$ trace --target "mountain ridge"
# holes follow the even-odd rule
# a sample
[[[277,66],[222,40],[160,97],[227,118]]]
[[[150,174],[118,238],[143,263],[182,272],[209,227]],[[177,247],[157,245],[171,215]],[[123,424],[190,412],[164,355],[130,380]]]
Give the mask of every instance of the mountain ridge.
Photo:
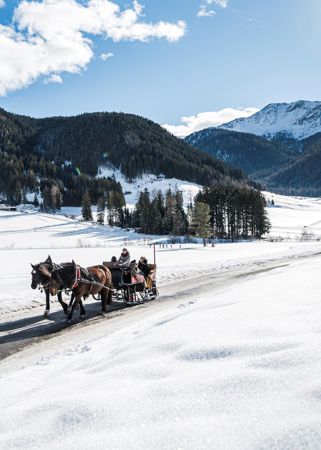
[[[217,128],[208,128],[208,129],[194,133],[185,138],[186,142],[222,160],[228,164],[242,170],[254,179],[260,178],[257,173],[264,173],[268,174],[277,168],[291,161],[295,156],[296,152],[280,142],[274,141],[269,141],[263,137],[258,136],[248,133],[244,133]]]
[[[264,136],[270,139],[284,137],[290,137],[300,141],[321,131],[321,101],[311,101],[299,100],[291,103],[271,103],[266,106],[256,113],[249,117],[236,119],[230,122],[223,124],[219,128],[227,129],[235,131],[251,133],[260,136]]]
[[[211,127],[189,135],[184,139],[190,144],[242,170],[253,179],[265,186],[266,189],[290,195],[321,195],[321,102],[298,101],[293,103],[273,103],[268,105],[259,112],[248,118],[237,119],[233,121],[216,128]],[[252,133],[247,132],[250,128]]]

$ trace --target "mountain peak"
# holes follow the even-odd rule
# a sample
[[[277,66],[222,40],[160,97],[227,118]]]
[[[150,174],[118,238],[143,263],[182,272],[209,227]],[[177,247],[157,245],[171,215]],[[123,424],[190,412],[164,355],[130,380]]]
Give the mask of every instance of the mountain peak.
[[[266,106],[261,110],[250,117],[237,119],[222,125],[219,127],[235,131],[251,133],[260,136],[271,138],[281,134],[287,137],[301,140],[306,138],[321,131],[321,101],[316,101],[299,100],[291,103],[272,103]]]

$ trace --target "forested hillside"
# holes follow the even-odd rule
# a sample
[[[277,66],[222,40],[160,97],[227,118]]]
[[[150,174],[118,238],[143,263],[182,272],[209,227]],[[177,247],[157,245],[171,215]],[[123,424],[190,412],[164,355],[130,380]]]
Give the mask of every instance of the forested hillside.
[[[64,202],[70,204],[79,204],[84,191],[88,188],[94,203],[103,190],[122,190],[115,180],[98,181],[94,178],[97,174],[99,166],[108,164],[120,169],[129,180],[138,177],[144,173],[163,174],[169,178],[176,178],[206,185],[235,182],[240,183],[249,183],[241,170],[231,168],[224,163],[194,148],[167,132],[160,126],[146,119],[131,114],[113,113],[94,113],[71,117],[58,117],[43,119],[37,119],[11,114],[0,109],[0,169],[1,177],[0,192],[7,201],[14,203],[22,202],[25,192],[49,189],[54,185],[64,197]]]
[[[192,134],[186,138],[186,142],[223,161],[242,170],[250,176],[254,178],[260,179],[289,162],[295,157],[296,153],[285,145],[275,141],[270,141],[262,137],[251,134],[215,128],[210,128]]]
[[[321,132],[301,140],[297,140],[278,135],[270,139],[263,136],[215,128],[209,128],[192,134],[185,138],[186,142],[219,159],[242,170],[251,178],[262,185],[265,189],[289,195],[321,196]]]
[[[294,195],[321,196],[321,133],[319,133],[302,141],[303,151],[292,163],[285,166],[267,179],[267,183],[273,188],[277,188],[279,191]]]
[[[167,132],[160,126],[151,121],[131,114],[113,113],[95,113],[66,118],[56,118],[44,119],[36,122],[39,132],[36,150],[54,159],[58,163],[62,163],[67,160],[78,166],[80,170],[91,175],[97,175],[98,166],[107,162],[121,168],[122,173],[130,179],[140,176],[144,173],[150,173],[163,174],[169,178],[175,177],[203,184],[208,184],[227,176],[241,180],[243,176],[240,171],[232,169],[186,144]]]

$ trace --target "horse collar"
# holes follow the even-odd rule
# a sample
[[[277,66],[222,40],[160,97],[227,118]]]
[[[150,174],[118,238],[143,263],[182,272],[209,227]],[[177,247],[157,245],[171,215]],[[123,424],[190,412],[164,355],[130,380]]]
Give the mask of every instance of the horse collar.
[[[71,290],[72,289],[76,288],[79,284],[80,278],[81,277],[80,266],[76,266],[76,270],[75,279],[74,285],[73,283]]]

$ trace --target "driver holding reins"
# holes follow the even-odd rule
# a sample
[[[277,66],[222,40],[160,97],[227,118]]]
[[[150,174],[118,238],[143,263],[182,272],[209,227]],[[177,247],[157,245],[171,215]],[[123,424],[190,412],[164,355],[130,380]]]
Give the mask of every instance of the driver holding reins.
[[[129,251],[125,248],[124,247],[119,258],[118,259],[118,264],[124,267],[129,267],[130,265],[131,259]]]

